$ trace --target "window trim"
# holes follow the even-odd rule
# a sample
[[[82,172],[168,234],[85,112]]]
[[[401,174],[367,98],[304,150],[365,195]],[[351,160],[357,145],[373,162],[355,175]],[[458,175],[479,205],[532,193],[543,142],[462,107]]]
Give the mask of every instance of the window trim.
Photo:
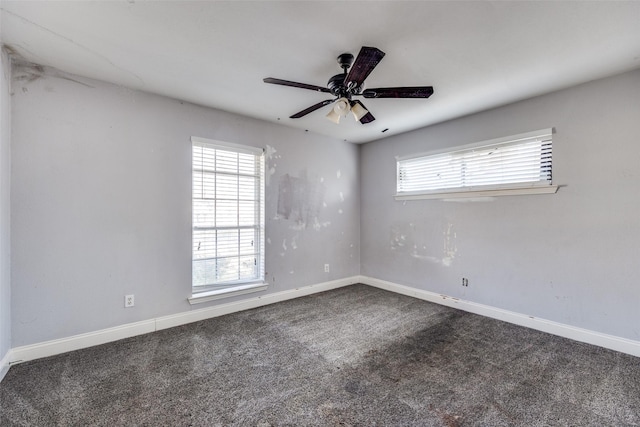
[[[510,195],[523,195],[546,194],[552,194],[556,193],[559,187],[558,185],[547,185],[543,186],[495,189],[479,190],[466,190],[442,192],[442,191],[430,193],[422,192],[415,192],[399,194],[394,195],[395,200],[409,200],[432,199],[446,199],[469,198],[483,198]]]
[[[191,141],[191,151],[196,146],[205,146],[209,148],[254,155],[262,158],[262,163],[258,174],[259,180],[259,213],[258,228],[260,238],[258,244],[258,273],[260,277],[242,281],[229,282],[219,285],[212,285],[197,291],[193,285],[193,276],[191,280],[191,289],[192,295],[188,298],[189,304],[194,304],[255,292],[267,290],[268,284],[265,280],[265,265],[266,260],[265,251],[265,180],[264,149],[256,147],[192,136]],[[191,161],[192,190],[193,192],[193,157]],[[191,230],[193,240],[193,231],[198,227],[194,227],[192,215]],[[191,251],[191,264],[193,269],[193,245]],[[191,197],[193,210],[193,193]]]
[[[441,199],[474,198],[482,198],[509,195],[554,194],[558,191],[559,185],[536,182],[498,184],[483,186],[452,188],[446,188],[434,190],[425,190],[397,192],[399,163],[404,160],[408,160],[423,157],[447,153],[453,153],[492,145],[536,138],[552,136],[554,132],[553,127],[536,131],[529,132],[452,147],[445,148],[404,156],[396,156],[396,189],[395,200]]]
[[[202,303],[225,298],[267,290],[269,284],[261,280],[261,282],[249,283],[243,283],[236,286],[222,289],[204,291],[195,293],[187,299],[191,305]]]

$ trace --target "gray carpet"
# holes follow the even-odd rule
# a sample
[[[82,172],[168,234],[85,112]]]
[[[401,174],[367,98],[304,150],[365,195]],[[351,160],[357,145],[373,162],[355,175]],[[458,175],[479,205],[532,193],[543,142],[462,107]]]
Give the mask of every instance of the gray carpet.
[[[0,386],[0,426],[98,425],[103,426],[214,426],[221,425],[264,426],[288,425],[359,426],[391,425],[414,426],[611,426],[640,425],[640,359],[362,285],[344,288],[74,352],[13,366]]]

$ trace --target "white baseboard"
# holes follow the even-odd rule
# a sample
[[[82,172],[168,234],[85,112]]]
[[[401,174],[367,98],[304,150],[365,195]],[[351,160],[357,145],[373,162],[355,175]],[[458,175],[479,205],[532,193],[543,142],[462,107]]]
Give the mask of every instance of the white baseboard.
[[[10,349],[4,356],[0,362],[0,383],[8,371],[10,367],[10,361],[12,357],[12,350]]]
[[[492,318],[527,327],[560,336],[640,357],[640,342],[592,331],[464,300],[365,276],[351,277],[302,287],[191,311],[123,325],[92,332],[30,345],[12,348],[0,362],[0,382],[11,365],[106,343],[143,334],[237,312],[351,285],[356,283],[360,283]]]
[[[302,287],[210,307],[128,324],[64,338],[18,347],[11,349],[3,359],[0,368],[0,380],[11,365],[93,346],[194,322],[279,302],[358,283],[359,275],[349,278],[341,279]]]
[[[12,356],[10,360],[11,365],[76,350],[106,343],[155,331],[155,319],[137,322],[68,337],[14,348],[12,350]]]
[[[640,357],[640,342],[576,327],[569,325],[497,308],[440,294],[365,276],[359,276],[358,282],[371,286],[428,301],[499,320],[582,342],[606,348],[635,356]]]

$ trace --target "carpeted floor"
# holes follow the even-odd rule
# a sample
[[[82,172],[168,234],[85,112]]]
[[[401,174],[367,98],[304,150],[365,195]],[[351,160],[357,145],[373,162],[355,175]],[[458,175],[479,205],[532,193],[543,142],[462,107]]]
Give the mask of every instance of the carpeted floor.
[[[0,385],[0,426],[98,425],[103,426],[213,426],[222,425],[267,426],[285,425],[360,426],[390,425],[417,426],[640,426],[640,359],[362,285],[348,287],[36,361],[13,366]]]

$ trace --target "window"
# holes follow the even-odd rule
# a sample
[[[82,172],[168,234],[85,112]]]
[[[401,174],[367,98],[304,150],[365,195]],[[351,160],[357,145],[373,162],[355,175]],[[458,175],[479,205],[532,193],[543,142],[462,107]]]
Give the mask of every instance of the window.
[[[266,287],[264,283],[264,158],[262,149],[193,137],[192,142],[192,283],[194,296],[226,296],[234,291],[245,293],[254,289],[261,290],[260,286]]]
[[[459,147],[453,150],[435,152],[424,155],[397,158],[397,190],[396,199],[470,197],[516,194],[553,193],[557,191],[557,186],[552,186],[552,129],[540,131]]]

